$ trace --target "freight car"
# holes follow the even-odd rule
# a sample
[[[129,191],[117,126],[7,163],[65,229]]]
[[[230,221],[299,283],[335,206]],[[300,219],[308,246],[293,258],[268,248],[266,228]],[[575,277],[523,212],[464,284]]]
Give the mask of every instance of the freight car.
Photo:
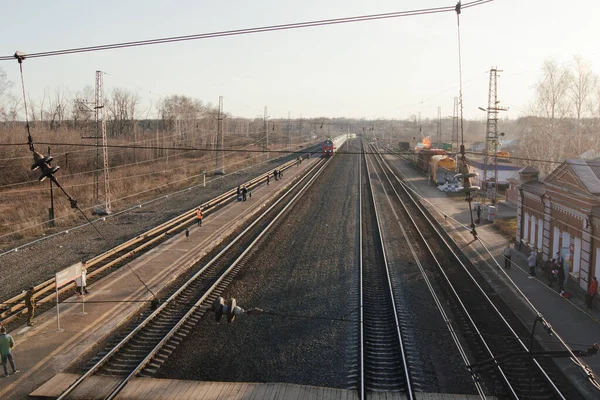
[[[418,149],[418,152],[416,154],[416,165],[418,169],[427,174],[430,170],[430,165],[431,157],[438,155],[446,155],[446,151],[439,149]]]
[[[435,155],[431,157],[430,164],[430,177],[433,182],[438,185],[446,183],[446,178],[451,179],[456,173],[456,161],[452,158],[448,156],[442,155]]]
[[[410,147],[410,142],[399,142],[399,151],[404,152],[410,150],[411,146]]]

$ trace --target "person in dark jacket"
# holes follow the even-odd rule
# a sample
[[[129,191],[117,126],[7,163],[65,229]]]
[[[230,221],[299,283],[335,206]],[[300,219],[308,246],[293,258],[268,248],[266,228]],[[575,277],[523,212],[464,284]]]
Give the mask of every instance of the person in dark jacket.
[[[561,295],[564,291],[564,286],[565,276],[564,267],[561,265],[559,265],[558,268],[558,284],[559,288],[558,291]]]
[[[243,185],[241,189],[242,201],[246,201],[247,197],[247,188],[244,186]]]

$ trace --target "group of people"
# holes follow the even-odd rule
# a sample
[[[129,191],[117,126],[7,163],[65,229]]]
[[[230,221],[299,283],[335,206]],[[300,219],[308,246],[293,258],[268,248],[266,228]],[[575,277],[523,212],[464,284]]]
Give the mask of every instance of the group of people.
[[[554,258],[550,259],[545,263],[544,267],[548,276],[548,287],[553,287],[554,283],[558,282],[558,294],[565,295],[564,287],[566,280],[566,275],[561,254],[557,252]],[[596,277],[593,277],[585,297],[585,302],[587,309],[591,310],[593,305],[594,300],[598,292],[598,282]],[[530,274],[527,278],[532,279],[536,276],[536,268],[540,262],[538,252],[533,248],[527,259]],[[503,254],[505,263],[504,266],[505,269],[510,269],[512,262],[511,260],[512,256],[511,244],[509,243],[504,249]]]
[[[275,169],[273,172],[274,179],[277,181],[283,177],[283,171]]]
[[[0,353],[4,376],[5,377],[9,377],[8,365],[9,363],[14,374],[20,372],[16,367],[12,351],[15,344],[14,338],[9,334],[4,326],[0,326]],[[32,327],[36,305],[34,296],[35,294],[35,287],[30,287],[26,292],[24,298],[25,305],[28,313],[28,318],[27,325]]]
[[[246,201],[248,196],[250,192],[248,190],[245,185],[241,186],[238,186],[237,189],[237,201]],[[251,198],[251,193],[250,196]]]

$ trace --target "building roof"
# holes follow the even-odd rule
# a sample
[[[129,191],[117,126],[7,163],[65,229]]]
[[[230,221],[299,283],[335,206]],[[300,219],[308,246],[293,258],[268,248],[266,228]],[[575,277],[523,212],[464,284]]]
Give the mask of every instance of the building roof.
[[[522,184],[521,187],[528,192],[533,193],[540,195],[545,194],[546,192],[546,187],[542,182],[536,181],[535,182],[525,183]]]
[[[568,159],[566,162],[579,179],[581,182],[590,193],[596,195],[600,195],[600,166],[598,162],[580,159]]]
[[[518,173],[539,173],[539,171],[533,167],[529,166],[525,166],[527,167],[521,168],[521,169],[516,172]]]

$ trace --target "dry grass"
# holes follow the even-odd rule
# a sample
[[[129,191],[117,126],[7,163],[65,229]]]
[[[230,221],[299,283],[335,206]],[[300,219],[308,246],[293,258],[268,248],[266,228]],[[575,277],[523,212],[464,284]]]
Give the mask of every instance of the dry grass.
[[[71,227],[85,220],[80,213],[72,208],[65,195],[54,185],[55,228],[48,227],[48,216],[50,205],[49,181],[37,182],[38,173],[29,171],[32,159],[27,146],[0,146],[0,164],[5,172],[0,178],[0,245],[4,248],[10,247],[13,242],[36,237]],[[169,150],[169,154],[151,149],[137,149],[135,155],[133,149],[109,149],[111,208],[115,212],[177,190],[201,184],[204,170],[209,181],[216,165],[214,153],[205,151]],[[77,200],[80,208],[91,215],[95,199],[94,171],[96,149],[92,147],[68,146],[53,146],[52,153],[55,159],[53,164],[61,167],[56,177],[70,195]],[[250,152],[226,152],[224,158],[226,173],[245,168],[266,160],[262,153]],[[41,141],[82,144],[90,144],[90,139],[81,139],[81,132],[54,132],[33,135]],[[18,129],[14,132],[0,132],[0,140],[4,143],[24,143],[25,133]],[[111,139],[109,145],[131,145],[127,140]],[[272,144],[268,147],[272,150],[288,150],[285,145]],[[238,140],[240,150],[248,145],[249,140]],[[36,150],[47,154],[47,146],[37,145]],[[144,140],[143,135],[139,134],[137,140]],[[154,137],[155,133],[148,133],[149,138]],[[296,149],[304,147],[306,143]]]
[[[516,218],[511,218],[509,219],[496,219],[492,226],[505,237],[510,240],[514,240],[516,236],[517,222]]]

